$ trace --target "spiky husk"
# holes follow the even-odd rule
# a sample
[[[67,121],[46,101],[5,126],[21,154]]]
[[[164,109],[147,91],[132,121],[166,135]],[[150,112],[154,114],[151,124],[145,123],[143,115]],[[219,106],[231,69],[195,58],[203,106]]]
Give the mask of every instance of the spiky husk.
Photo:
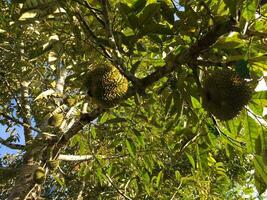
[[[221,120],[228,120],[232,119],[237,116],[242,109],[249,101],[251,97],[252,91],[247,82],[238,76],[235,72],[228,70],[217,70],[210,73],[204,81],[203,84],[203,106],[207,111],[211,113],[217,118]]]
[[[102,66],[98,66],[93,70],[89,73],[88,82],[88,95],[92,97],[95,101],[95,102],[103,107],[112,107],[118,104],[119,102],[123,97],[126,93],[128,89],[128,81],[119,71],[119,70],[112,66],[106,65],[100,65]]]
[[[44,183],[46,178],[45,173],[45,172],[44,168],[40,167],[39,167],[34,171],[33,178],[34,183],[40,184]]]
[[[74,106],[76,102],[76,99],[72,97],[71,97],[64,99],[64,103],[70,107]]]
[[[48,124],[51,126],[58,127],[62,124],[64,117],[62,113],[57,113],[55,114],[48,119]]]
[[[59,160],[49,160],[47,163],[47,167],[51,170],[56,170],[59,166],[60,163]]]

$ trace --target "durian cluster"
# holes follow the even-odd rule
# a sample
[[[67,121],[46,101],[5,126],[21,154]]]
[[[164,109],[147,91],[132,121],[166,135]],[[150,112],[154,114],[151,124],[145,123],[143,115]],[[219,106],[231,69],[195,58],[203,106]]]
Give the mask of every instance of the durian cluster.
[[[92,97],[95,102],[99,105],[105,108],[112,107],[118,104],[119,102],[123,97],[126,93],[128,89],[128,80],[120,73],[118,69],[112,66],[108,65],[100,65],[102,66],[97,66],[89,73],[88,80],[88,95]]]
[[[206,78],[203,83],[203,106],[207,111],[211,113],[217,118],[221,120],[228,120],[232,119],[237,116],[244,106],[248,103],[250,99],[252,94],[252,90],[249,86],[247,82],[238,76],[238,74],[232,71],[227,69],[228,70],[216,70],[211,72]]]

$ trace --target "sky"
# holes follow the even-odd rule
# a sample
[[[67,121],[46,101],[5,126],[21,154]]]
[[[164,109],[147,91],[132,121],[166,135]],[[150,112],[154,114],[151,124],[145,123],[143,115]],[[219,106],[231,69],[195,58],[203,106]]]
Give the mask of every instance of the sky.
[[[3,145],[0,145],[0,157],[2,157],[6,154],[15,154],[19,151],[11,149]],[[15,126],[16,130],[20,137],[20,142],[19,140],[18,144],[25,144],[25,142],[22,132],[23,134],[23,128],[20,126]],[[2,139],[6,139],[8,138],[10,134],[6,132],[6,130],[7,126],[0,125],[0,136]]]

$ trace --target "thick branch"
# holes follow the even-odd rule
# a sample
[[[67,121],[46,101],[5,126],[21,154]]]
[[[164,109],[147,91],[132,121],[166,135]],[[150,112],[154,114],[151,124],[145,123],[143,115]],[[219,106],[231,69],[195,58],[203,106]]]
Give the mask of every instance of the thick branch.
[[[211,28],[211,30],[194,44],[189,48],[183,51],[179,54],[175,56],[171,57],[168,57],[169,60],[167,60],[166,65],[158,69],[154,72],[146,77],[142,79],[143,87],[147,87],[173,71],[174,71],[177,66],[185,64],[189,64],[192,62],[194,62],[199,55],[203,50],[208,49],[211,45],[215,43],[219,37],[225,34],[230,32],[234,27],[234,22],[235,21],[229,20],[223,23],[219,24],[218,24]]]
[[[21,84],[21,111],[23,122],[23,124],[29,124],[31,123],[30,118],[31,114],[30,113],[30,106],[28,101],[29,97],[29,92],[28,87],[30,83],[25,81],[24,80]],[[30,130],[29,126],[23,126],[24,130],[25,142],[27,145],[30,141],[31,143],[32,138],[31,129]]]
[[[60,149],[66,145],[71,137],[72,137],[80,131],[86,125],[95,119],[101,114],[107,110],[99,108],[94,110],[90,113],[82,114],[79,120],[75,122],[71,128],[64,134],[61,137],[55,145],[53,145],[53,157],[58,155],[60,151]]]

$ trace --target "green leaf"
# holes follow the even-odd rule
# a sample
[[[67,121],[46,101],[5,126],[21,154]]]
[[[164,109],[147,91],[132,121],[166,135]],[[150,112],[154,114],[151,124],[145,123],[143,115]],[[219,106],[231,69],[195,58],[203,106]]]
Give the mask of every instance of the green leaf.
[[[255,150],[256,154],[261,155],[262,150],[262,146],[261,135],[259,135],[256,140],[255,143]]]
[[[139,27],[139,21],[137,17],[135,16],[137,15],[132,14],[128,16],[128,21],[131,28],[135,29]]]
[[[21,21],[25,21],[31,19],[37,18],[40,14],[42,11],[37,9],[33,10],[23,13],[20,17],[19,20]]]
[[[129,15],[132,11],[131,6],[130,8],[127,4],[119,2],[121,3],[118,4],[118,8],[121,13],[125,16],[128,16],[128,13]]]
[[[96,173],[96,175],[101,185],[104,183],[106,177],[105,176],[103,173],[101,168],[97,168]]]
[[[150,183],[150,178],[149,174],[145,171],[144,171],[141,176],[143,181],[146,185],[149,185]]]
[[[237,61],[236,64],[235,69],[239,76],[243,78],[250,78],[250,76],[248,66],[248,61],[246,60],[239,60],[241,61]]]
[[[126,139],[126,146],[129,153],[131,157],[135,158],[136,154],[136,148],[134,142],[133,143],[132,139]]]
[[[186,153],[186,155],[190,163],[195,170],[195,163],[194,159],[190,154]]]
[[[194,97],[192,95],[191,98],[192,106],[195,108],[202,108],[202,106],[200,102],[198,101],[199,100]]]
[[[224,49],[234,49],[243,47],[246,43],[244,42],[247,42],[243,39],[241,37],[239,33],[231,33],[233,34],[223,37],[221,37],[213,46],[217,48]]]
[[[26,0],[23,6],[23,10],[27,10],[40,7],[46,5],[48,5],[56,1],[54,0]]]
[[[105,122],[105,124],[114,124],[126,122],[128,121],[124,118],[116,117],[117,118],[110,119]]]
[[[62,187],[66,186],[65,185],[65,183],[64,178],[61,178],[57,176],[53,176],[53,177],[58,184]]]
[[[161,181],[163,177],[163,171],[161,170],[158,174],[156,181],[156,187],[159,187]]]
[[[262,100],[267,99],[267,91],[261,91],[253,93],[252,99],[264,99]]]
[[[175,171],[175,176],[176,180],[180,181],[182,176],[181,175],[179,171]]]
[[[239,0],[223,0],[225,4],[229,10],[230,12],[232,17],[235,17],[236,16],[237,4],[238,6],[237,1]]]
[[[139,22],[137,16],[133,13],[132,9],[128,5],[123,3],[119,3],[118,6],[119,10],[124,17],[126,18],[129,25],[132,29],[134,29],[138,27],[139,27]]]
[[[146,23],[142,29],[142,33],[145,34],[157,34],[168,35],[172,35],[173,33],[173,32],[170,28],[169,26],[160,24],[157,24],[153,22],[154,23],[147,24]]]
[[[139,17],[139,24],[144,26],[146,24],[150,24],[152,22],[152,18],[154,17],[156,13],[158,13],[160,8],[159,4],[155,3],[154,3],[147,5],[142,12]]]
[[[160,2],[161,12],[162,16],[171,24],[175,23],[174,22],[174,17],[175,9],[173,7],[169,7],[167,3],[163,1]]]
[[[254,164],[256,172],[259,176],[264,182],[266,185],[267,183],[267,166],[264,162],[262,157],[257,155],[255,155],[254,159],[253,163],[254,161]]]
[[[180,93],[176,91],[174,91],[173,94],[173,105],[170,111],[170,115],[178,114],[177,115],[179,116],[181,114],[183,103],[183,101],[182,101]]]
[[[261,177],[256,171],[254,177],[255,181],[255,185],[257,190],[260,195],[266,191],[267,187],[267,185]]]
[[[174,96],[170,93],[167,98],[166,100],[165,107],[165,114],[167,117],[168,112],[169,112],[173,97]]]
[[[249,154],[250,153],[254,152],[255,146],[255,141],[260,133],[262,129],[261,128],[254,119],[253,119],[249,116],[247,116],[244,120],[245,138],[247,146],[247,150]]]
[[[69,146],[69,147],[73,147],[77,144],[78,144],[81,138],[80,135],[76,134],[78,135],[73,136],[70,141]]]
[[[101,124],[105,123],[108,119],[109,118],[109,114],[108,113],[104,113],[100,118],[99,116],[99,120],[98,118],[100,124]]]
[[[137,138],[137,140],[138,144],[142,146],[144,149],[145,147],[145,142],[144,137],[137,129],[133,128],[132,130]]]
[[[252,110],[254,114],[261,116],[263,112],[264,106],[265,108],[267,104],[267,100],[263,99],[255,99],[251,101],[250,100],[249,107]]]
[[[136,0],[133,5],[132,8],[134,12],[139,13],[145,6],[147,2],[147,0]]]
[[[243,3],[243,7],[241,15],[247,22],[252,21],[250,20],[255,19],[255,15],[258,4],[258,0],[244,0]]]

